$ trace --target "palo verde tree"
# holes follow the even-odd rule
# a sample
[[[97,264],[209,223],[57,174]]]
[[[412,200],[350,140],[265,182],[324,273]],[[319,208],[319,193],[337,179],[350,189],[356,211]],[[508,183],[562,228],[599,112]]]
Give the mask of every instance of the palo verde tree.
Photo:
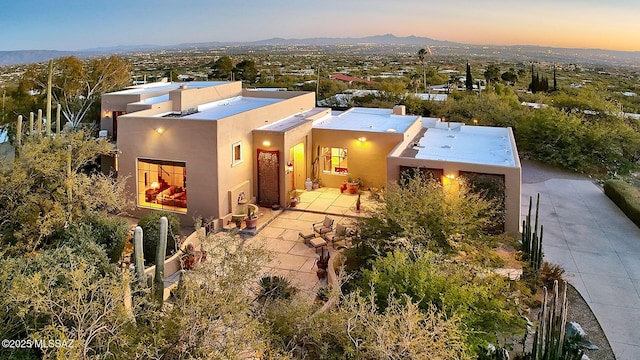
[[[113,145],[104,139],[94,139],[84,131],[77,132],[64,132],[54,137],[32,136],[25,138],[14,161],[5,160],[0,162],[0,245],[5,248],[9,247],[16,251],[34,251],[47,242],[52,234],[89,214],[119,213],[127,207],[123,196],[124,184],[123,179],[117,181],[97,171],[87,170],[99,156],[113,151]]]
[[[131,67],[128,61],[116,56],[86,60],[80,60],[74,56],[60,58],[54,61],[52,81],[52,98],[54,103],[61,104],[63,117],[67,120],[68,126],[73,129],[77,128],[83,123],[88,123],[99,120],[99,106],[101,94],[123,88],[131,83]],[[30,89],[45,93],[47,88],[48,68],[36,64],[29,66],[22,79]]]

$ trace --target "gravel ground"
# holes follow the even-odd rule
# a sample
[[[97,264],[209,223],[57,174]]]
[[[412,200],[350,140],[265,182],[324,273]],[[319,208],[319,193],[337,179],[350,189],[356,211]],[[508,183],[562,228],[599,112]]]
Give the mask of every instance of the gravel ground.
[[[599,323],[586,302],[574,287],[569,285],[567,292],[569,307],[568,321],[578,322],[586,333],[588,339],[599,347],[599,350],[585,350],[585,354],[592,360],[614,360],[615,356],[607,339]],[[586,175],[556,168],[530,160],[522,160],[522,183],[536,183],[543,182],[551,178],[572,179],[582,179],[586,180],[590,179]]]

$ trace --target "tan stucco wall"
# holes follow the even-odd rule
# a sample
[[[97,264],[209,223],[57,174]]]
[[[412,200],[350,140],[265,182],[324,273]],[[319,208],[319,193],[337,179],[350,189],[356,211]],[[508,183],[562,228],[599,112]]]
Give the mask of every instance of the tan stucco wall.
[[[306,92],[280,92],[275,94],[287,95],[288,99],[219,120],[217,137],[219,162],[218,169],[220,182],[219,187],[218,205],[222,216],[230,212],[226,195],[227,191],[240,181],[250,180],[252,187],[251,198],[257,197],[257,148],[268,149],[261,144],[263,140],[254,141],[253,130],[265,125],[288,117],[297,112],[313,109],[315,105],[315,94]],[[269,149],[281,149],[280,158],[281,176],[284,176],[284,157],[288,155],[288,149],[284,149],[284,141],[281,135],[279,140],[274,138]],[[242,141],[243,163],[232,167],[232,145],[238,141]],[[286,190],[283,186],[280,190],[280,198]],[[255,92],[245,92],[245,93],[252,96]]]
[[[340,187],[347,177],[360,177],[365,188],[372,187],[383,187],[387,181],[387,172],[386,159],[388,154],[403,140],[404,134],[400,133],[380,133],[322,129],[315,128],[312,132],[313,136],[312,159],[316,157],[318,146],[321,154],[323,147],[347,148],[348,176],[322,173],[322,159],[319,160],[321,185],[331,187]],[[366,142],[359,142],[358,137],[366,137]]]
[[[215,86],[200,88],[189,87],[188,83],[185,83],[182,88],[174,90],[169,93],[170,100],[173,101],[174,107],[174,111],[180,111],[196,107],[203,104],[233,97],[240,96],[242,93],[242,83],[238,81],[237,82],[233,82],[221,84]]]
[[[187,190],[187,210],[186,214],[176,212],[182,223],[186,225],[193,225],[193,217],[212,218],[220,217],[216,197],[218,186],[217,161],[217,151],[216,142],[211,140],[216,138],[216,121],[186,121],[182,119],[139,117],[137,113],[119,117],[119,132],[117,145],[120,152],[118,177],[126,177],[126,191],[130,199],[137,199],[138,192],[136,175],[137,159],[142,158],[186,162]],[[133,214],[141,215],[151,210],[139,207]],[[163,128],[161,135],[156,132],[157,128]]]

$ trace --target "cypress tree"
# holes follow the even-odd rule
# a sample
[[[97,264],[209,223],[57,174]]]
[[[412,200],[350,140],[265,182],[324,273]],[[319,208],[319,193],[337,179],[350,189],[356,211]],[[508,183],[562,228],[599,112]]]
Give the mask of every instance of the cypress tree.
[[[554,64],[553,75],[553,90],[554,92],[557,91],[557,85],[556,72],[556,68]]]

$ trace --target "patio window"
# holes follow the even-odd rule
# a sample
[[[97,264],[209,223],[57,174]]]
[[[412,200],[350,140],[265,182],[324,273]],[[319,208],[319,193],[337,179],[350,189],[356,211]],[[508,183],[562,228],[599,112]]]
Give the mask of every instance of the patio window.
[[[182,212],[187,212],[186,172],[186,164],[181,162],[146,159],[138,159],[137,166],[138,180],[138,204],[145,207]]]
[[[347,160],[347,148],[340,148],[322,147],[323,161],[323,173],[343,175],[347,175],[348,171]]]

